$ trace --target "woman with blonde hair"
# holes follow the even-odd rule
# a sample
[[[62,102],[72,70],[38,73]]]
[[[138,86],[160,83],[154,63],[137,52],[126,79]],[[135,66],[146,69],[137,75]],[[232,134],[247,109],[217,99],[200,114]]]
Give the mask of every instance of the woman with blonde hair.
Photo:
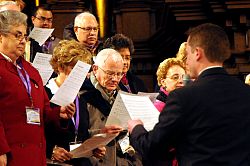
[[[53,160],[70,164],[82,166],[92,166],[88,158],[84,158],[72,159],[72,155],[69,153],[70,149],[70,144],[72,143],[76,145],[85,140],[89,138],[88,128],[89,124],[88,112],[85,110],[86,106],[85,105],[86,103],[78,94],[74,102],[76,106],[76,112],[74,116],[68,125],[67,129],[60,129],[56,126],[51,125],[47,125],[45,128],[46,133],[47,149],[46,147],[47,158],[51,158]],[[91,60],[92,56],[90,52],[83,46],[78,42],[74,40],[63,40],[55,47],[52,58],[50,61],[51,66],[58,75],[56,78],[50,79],[45,87],[47,93],[50,98],[54,97],[53,96],[66,79],[75,65],[76,65],[77,61],[82,61],[91,64]],[[105,148],[99,148],[93,151],[95,157],[102,157],[105,153]],[[61,107],[52,103],[51,104],[52,109],[60,109]]]

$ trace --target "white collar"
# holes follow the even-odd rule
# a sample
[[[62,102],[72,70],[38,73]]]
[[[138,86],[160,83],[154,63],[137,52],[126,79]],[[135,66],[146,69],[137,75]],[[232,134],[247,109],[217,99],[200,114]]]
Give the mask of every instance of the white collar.
[[[49,80],[47,85],[45,86],[50,89],[52,94],[54,95],[57,91],[59,88],[55,81],[56,78],[53,78]]]
[[[10,62],[12,62],[12,60],[6,55],[1,52],[0,52],[3,56],[3,57],[9,61]]]

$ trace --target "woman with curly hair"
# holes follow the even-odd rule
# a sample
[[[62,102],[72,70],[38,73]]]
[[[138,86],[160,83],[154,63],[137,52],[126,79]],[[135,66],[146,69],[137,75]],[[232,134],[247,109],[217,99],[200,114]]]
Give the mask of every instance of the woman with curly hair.
[[[181,60],[177,58],[168,58],[161,62],[159,66],[156,74],[157,76],[158,85],[160,86],[159,94],[157,97],[155,102],[154,103],[155,107],[161,112],[165,104],[168,94],[173,90],[184,86],[183,81],[183,77],[185,74],[185,66],[182,60]]]
[[[78,94],[74,102],[76,106],[76,112],[74,116],[70,122],[67,128],[63,129],[59,129],[58,126],[50,124],[45,127],[47,146],[46,150],[47,158],[51,158],[53,160],[61,162],[65,162],[69,164],[81,166],[90,166],[91,164],[88,158],[84,158],[72,159],[72,155],[69,153],[70,149],[70,144],[76,145],[85,140],[89,138],[88,128],[89,122],[88,113],[86,109],[86,103]],[[73,68],[79,60],[87,63],[91,64],[91,59],[92,55],[87,49],[78,42],[74,40],[61,40],[55,48],[50,63],[55,72],[59,75],[55,78],[50,79],[45,87],[47,93],[50,99],[51,99],[56,92],[66,79],[70,73]],[[105,153],[105,149],[98,148],[93,151],[95,157],[102,157]],[[60,109],[61,107],[52,103],[51,104],[52,109]]]

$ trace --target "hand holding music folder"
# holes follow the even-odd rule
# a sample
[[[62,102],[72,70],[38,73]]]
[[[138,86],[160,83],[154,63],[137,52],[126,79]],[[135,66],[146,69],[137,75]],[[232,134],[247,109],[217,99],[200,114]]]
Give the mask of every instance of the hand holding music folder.
[[[106,145],[115,138],[118,134],[106,133],[102,134],[97,134],[93,136],[85,141],[78,147],[70,152],[73,156],[73,158],[90,157],[93,155],[92,152],[95,149],[99,147],[105,146]]]

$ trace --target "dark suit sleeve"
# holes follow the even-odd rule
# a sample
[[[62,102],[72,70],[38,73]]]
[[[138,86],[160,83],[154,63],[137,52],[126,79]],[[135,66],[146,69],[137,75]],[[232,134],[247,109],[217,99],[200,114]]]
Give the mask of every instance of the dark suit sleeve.
[[[154,129],[148,132],[146,131],[142,125],[139,125],[134,128],[131,134],[130,139],[132,146],[141,154],[144,159],[155,159],[159,158],[163,159],[167,157],[167,153],[169,152],[170,148],[175,147],[176,141],[181,137],[180,133],[182,133],[184,121],[183,117],[182,109],[180,105],[180,100],[179,102],[175,94],[171,93],[170,92],[169,99],[166,103],[166,105],[159,117],[159,122],[155,125]]]

